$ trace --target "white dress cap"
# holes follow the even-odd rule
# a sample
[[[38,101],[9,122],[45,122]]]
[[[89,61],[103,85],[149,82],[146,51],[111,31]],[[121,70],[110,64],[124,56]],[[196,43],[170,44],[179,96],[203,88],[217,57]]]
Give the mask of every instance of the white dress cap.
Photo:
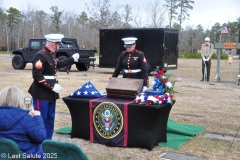
[[[124,47],[127,48],[131,47],[136,41],[138,39],[134,37],[128,37],[126,38],[122,38],[122,39],[124,42]]]
[[[47,40],[48,41],[53,42],[57,42],[55,43],[61,42],[61,41],[64,36],[63,34],[47,34],[49,35],[45,35],[45,37]]]
[[[206,36],[205,41],[210,41],[210,39],[211,38],[207,37]]]

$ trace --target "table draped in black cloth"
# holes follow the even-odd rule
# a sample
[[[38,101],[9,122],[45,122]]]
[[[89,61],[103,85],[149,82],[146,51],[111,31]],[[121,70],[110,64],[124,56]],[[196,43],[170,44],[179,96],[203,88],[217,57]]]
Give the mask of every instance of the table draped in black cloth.
[[[146,148],[151,151],[155,145],[156,146],[159,142],[167,142],[167,125],[169,114],[171,110],[172,106],[175,102],[175,99],[172,104],[168,103],[159,105],[140,105],[133,102],[128,105],[128,130],[127,147],[137,147]],[[81,138],[86,140],[90,140],[90,123],[89,104],[90,100],[95,100],[92,98],[78,98],[62,97],[63,101],[65,102],[69,109],[71,115],[72,121],[72,127],[71,138]],[[120,98],[117,100],[121,100]]]

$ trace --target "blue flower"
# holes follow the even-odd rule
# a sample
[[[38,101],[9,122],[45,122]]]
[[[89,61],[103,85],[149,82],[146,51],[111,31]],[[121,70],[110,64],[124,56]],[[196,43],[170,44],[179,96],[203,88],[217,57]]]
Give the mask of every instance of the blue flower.
[[[148,98],[148,96],[145,96],[144,99],[145,102]]]

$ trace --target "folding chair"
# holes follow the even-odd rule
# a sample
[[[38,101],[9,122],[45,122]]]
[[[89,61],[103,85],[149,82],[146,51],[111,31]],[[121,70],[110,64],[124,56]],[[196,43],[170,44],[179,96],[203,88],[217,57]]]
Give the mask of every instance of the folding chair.
[[[10,160],[17,160],[15,159],[21,160],[25,160],[22,155],[22,152],[17,144],[17,143],[10,139],[4,138],[0,138],[0,151],[1,155],[0,159],[3,160],[1,159],[5,160],[3,159]]]
[[[63,142],[51,140],[46,140],[44,141],[43,141],[42,145],[45,155],[56,153],[56,156],[58,160],[89,160],[87,156],[82,150],[82,149],[73,143],[67,142]]]

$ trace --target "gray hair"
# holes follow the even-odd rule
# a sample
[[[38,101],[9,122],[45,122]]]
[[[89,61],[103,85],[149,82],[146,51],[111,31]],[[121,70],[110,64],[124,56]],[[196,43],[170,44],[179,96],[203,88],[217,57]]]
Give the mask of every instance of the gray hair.
[[[25,106],[24,101],[25,95],[23,91],[19,88],[16,86],[11,86],[3,88],[0,92],[0,106],[12,106],[20,108],[25,109]]]

